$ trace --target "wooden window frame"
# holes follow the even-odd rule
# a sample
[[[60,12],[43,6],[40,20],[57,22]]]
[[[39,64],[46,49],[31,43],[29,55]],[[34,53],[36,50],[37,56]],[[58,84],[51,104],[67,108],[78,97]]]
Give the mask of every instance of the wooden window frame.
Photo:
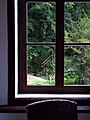
[[[22,71],[20,73],[21,79],[20,77],[20,82],[19,84],[20,86],[19,89],[20,87],[19,92],[22,93],[35,93],[33,92],[38,93],[53,93],[51,92],[55,93],[53,92],[57,93],[58,88],[59,84],[62,85],[62,81],[59,81],[59,79],[57,79],[57,76],[56,78],[58,81],[57,81],[55,86],[27,86],[27,78],[26,69],[22,69],[25,68],[26,68],[26,47],[25,49],[26,45],[26,19],[25,21],[26,15],[26,10],[25,5],[24,7],[25,3],[24,2],[31,1],[29,0],[23,0],[23,2],[21,0],[18,1],[21,1],[20,6],[19,12],[20,11],[18,16],[22,16],[18,18],[22,18],[19,23],[20,27],[19,25],[19,32],[20,30],[19,34],[20,38],[19,38],[21,42],[22,39],[23,43],[22,44],[18,43],[22,46],[19,47],[20,54],[19,52],[19,56],[20,64],[19,62],[20,67],[19,65],[20,70],[18,71]],[[57,51],[61,51],[61,50],[63,46],[63,41],[62,43],[56,42],[57,45],[62,44],[62,47],[59,48],[58,46],[59,49],[56,48],[56,54],[57,52]],[[62,76],[58,73],[58,71],[62,71],[61,70],[57,70],[58,69],[60,68],[57,66],[56,65],[56,70],[58,75],[59,78],[61,79],[63,79],[60,77],[63,77],[63,73]],[[63,28],[63,27],[56,25],[56,28],[60,30],[59,28]],[[62,38],[59,38],[59,34],[57,33],[56,33],[58,37],[56,37],[56,39],[60,39]],[[40,44],[43,45],[48,45],[45,43],[39,43],[40,46]],[[60,15],[57,16],[59,16],[57,20],[60,20]],[[30,43],[33,45],[37,44],[38,45],[37,43]],[[60,60],[58,61],[61,63],[62,63]],[[22,10],[22,8],[25,8],[25,9]],[[61,57],[59,56],[57,55],[57,57]],[[22,75],[23,72],[23,77]],[[22,59],[20,59],[21,57]],[[63,26],[63,23],[62,24]],[[22,57],[23,55],[23,58]]]
[[[57,83],[56,81],[56,86],[27,86],[26,83],[26,69],[22,69],[25,68],[26,68],[26,61],[25,63],[26,57],[25,45],[26,35],[26,28],[25,19],[24,19],[26,15],[26,9],[22,9],[23,8],[25,8],[25,2],[29,1],[31,0],[17,0],[19,1],[18,4],[19,5],[18,9],[19,13],[18,24],[18,31],[19,36],[18,37],[19,41],[18,44],[19,44],[18,48],[19,50],[18,55],[19,61],[19,65],[18,69],[20,77],[17,78],[20,79],[20,80],[18,84],[18,93],[22,94],[36,93],[45,94],[90,94],[90,87],[88,86],[63,86],[64,72],[64,56],[63,58],[64,52],[64,45],[70,45],[67,43],[64,44],[64,8],[64,4],[63,0],[53,0],[51,1],[56,2],[56,14],[57,12],[56,19],[56,41],[57,39],[56,46],[56,73],[57,73],[56,77]],[[14,0],[9,0],[7,5],[8,7],[8,103],[11,104],[21,105],[25,105],[33,101],[39,100],[41,99],[39,98],[35,99],[36,98],[15,98],[15,29],[14,6]],[[84,101],[82,100],[76,99],[76,101],[80,104],[84,103],[86,104],[89,99],[84,99]],[[20,44],[20,42],[22,39],[24,43]],[[77,45],[79,44],[75,43],[73,44]],[[88,45],[88,43],[87,43],[83,45]],[[21,59],[23,55],[23,60],[21,60]],[[68,2],[68,0],[64,0],[67,2]],[[44,98],[40,98],[43,99],[46,99]],[[71,42],[70,46],[72,44]],[[82,0],[77,0],[80,1]],[[22,75],[23,72],[23,77]],[[22,12],[20,11],[22,10]],[[82,42],[81,44],[83,44]],[[73,0],[72,1],[73,3]],[[60,54],[57,54],[58,53]]]

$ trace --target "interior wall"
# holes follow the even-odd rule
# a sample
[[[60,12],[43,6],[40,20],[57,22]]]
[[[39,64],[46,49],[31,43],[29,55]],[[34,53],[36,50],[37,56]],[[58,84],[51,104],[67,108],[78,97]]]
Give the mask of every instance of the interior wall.
[[[8,44],[7,40],[8,42],[7,33],[7,0],[0,0],[0,105],[4,105],[7,104],[8,98]],[[0,113],[0,120],[21,120],[19,119],[23,120],[26,120],[26,113]],[[90,120],[90,113],[79,113],[78,116],[78,120]]]
[[[26,113],[0,113],[0,120],[27,120]]]
[[[8,85],[8,77],[7,72],[8,64],[7,61],[8,63],[7,58],[7,54],[8,56],[7,51],[8,47],[7,46],[7,1],[5,0],[0,0],[0,104],[7,104],[7,95],[8,87],[7,89]]]
[[[79,113],[78,116],[78,120],[90,120],[90,113]]]

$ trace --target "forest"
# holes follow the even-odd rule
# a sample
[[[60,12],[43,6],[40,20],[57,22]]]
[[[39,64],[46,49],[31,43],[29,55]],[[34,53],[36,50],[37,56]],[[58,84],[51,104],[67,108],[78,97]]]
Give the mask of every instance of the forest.
[[[70,43],[73,45],[68,45],[64,46],[64,78],[65,84],[69,84],[88,85],[90,84],[90,45],[89,47],[90,43],[90,3],[74,3],[66,2],[64,6],[64,42],[66,43]],[[72,44],[75,43],[74,45]]]
[[[32,43],[32,45],[28,45],[27,48],[27,61],[28,75],[32,75],[32,77],[36,75],[36,79],[41,78],[41,82],[37,80],[30,84],[37,85],[55,85],[55,81],[56,71],[55,72],[56,54],[55,46],[56,38],[56,11],[56,3],[54,2],[37,2],[35,3],[28,3],[27,20],[27,33],[28,43]],[[90,83],[90,73],[89,75],[90,69],[90,49],[89,45],[90,41],[90,4],[88,3],[87,3],[68,2],[64,3],[64,32],[64,60],[64,84],[67,85],[89,85]],[[29,81],[30,76],[28,78]]]
[[[32,42],[34,44],[27,47],[28,55],[28,74],[36,76],[38,76],[36,77],[33,77],[37,79],[35,80],[34,78],[34,83],[31,84],[48,85],[55,85],[55,45],[54,45],[56,37],[56,6],[55,2],[37,2],[35,3],[29,3],[28,6],[28,42]],[[41,81],[37,80],[38,78],[37,77],[42,80]],[[27,78],[29,79],[31,77]],[[32,79],[33,76],[31,78]]]

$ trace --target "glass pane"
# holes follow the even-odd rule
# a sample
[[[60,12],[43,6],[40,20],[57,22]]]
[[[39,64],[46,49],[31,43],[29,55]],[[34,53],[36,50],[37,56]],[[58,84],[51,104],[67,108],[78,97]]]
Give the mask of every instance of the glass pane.
[[[67,85],[90,85],[90,46],[66,46],[64,49],[64,84]]]
[[[53,46],[28,46],[27,49],[28,53],[27,51],[27,85],[48,85],[52,86],[55,85],[55,47]]]
[[[83,3],[79,2],[80,3],[74,2],[66,2],[64,5],[64,41],[67,42],[90,42],[90,3],[88,2],[85,3],[81,2]]]
[[[31,2],[33,3],[28,2],[27,5],[27,41],[30,42],[55,42],[56,36],[56,3],[54,2]]]

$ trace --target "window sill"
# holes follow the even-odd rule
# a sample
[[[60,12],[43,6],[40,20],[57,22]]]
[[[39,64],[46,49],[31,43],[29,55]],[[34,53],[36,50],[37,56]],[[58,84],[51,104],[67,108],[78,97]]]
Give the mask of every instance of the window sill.
[[[4,105],[0,105],[0,113],[26,113],[26,106],[14,106]],[[80,113],[90,113],[90,106],[77,106],[77,112]]]
[[[33,98],[31,99],[36,98],[34,99],[39,98],[43,99],[42,98],[46,99],[49,98],[53,98],[58,99],[56,98],[67,99],[72,99],[79,100],[77,99],[82,100],[90,99],[90,94],[20,94],[16,93],[15,96],[15,98]]]
[[[26,113],[26,106],[14,106],[4,105],[0,105],[0,113]]]

